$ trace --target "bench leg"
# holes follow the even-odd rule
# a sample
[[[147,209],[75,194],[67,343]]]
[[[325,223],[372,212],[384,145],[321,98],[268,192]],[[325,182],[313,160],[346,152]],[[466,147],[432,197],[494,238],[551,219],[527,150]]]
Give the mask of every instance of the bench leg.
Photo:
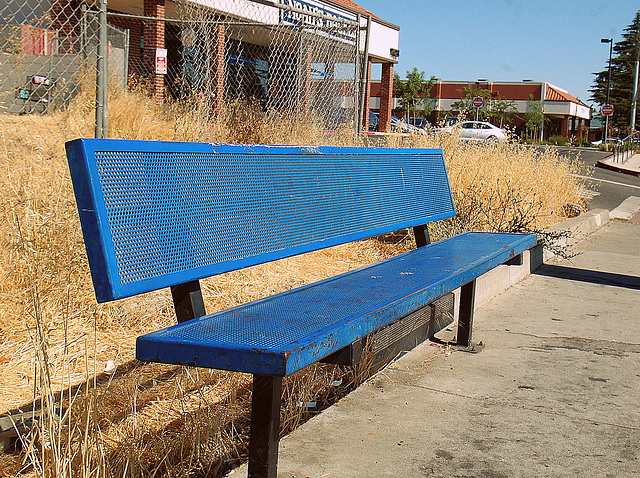
[[[524,264],[524,260],[523,253],[520,253],[512,258],[506,262],[505,261],[505,265],[510,266],[521,266]]]
[[[456,345],[467,348],[471,347],[473,320],[476,281],[475,279],[461,287],[458,325],[456,339]]]
[[[206,313],[200,286],[199,281],[196,280],[171,287],[171,291],[178,324],[198,317],[204,316]]]
[[[278,448],[280,425],[280,411],[282,392],[282,377],[266,375],[254,374],[253,379],[252,408],[251,416],[249,450],[248,478],[276,478],[277,474]]]

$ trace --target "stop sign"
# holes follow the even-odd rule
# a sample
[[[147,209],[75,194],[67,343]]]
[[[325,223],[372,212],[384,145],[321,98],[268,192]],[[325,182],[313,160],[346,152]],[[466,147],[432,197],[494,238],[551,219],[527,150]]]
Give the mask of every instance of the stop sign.
[[[483,107],[484,103],[483,97],[477,96],[473,98],[473,105],[475,108],[479,108]]]
[[[612,115],[613,111],[614,110],[613,105],[607,104],[602,107],[602,113],[604,116],[608,116]]]

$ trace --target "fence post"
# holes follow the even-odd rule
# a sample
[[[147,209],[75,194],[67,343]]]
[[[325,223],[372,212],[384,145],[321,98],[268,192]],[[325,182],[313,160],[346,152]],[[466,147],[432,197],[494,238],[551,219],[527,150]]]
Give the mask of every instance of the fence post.
[[[108,138],[108,119],[107,100],[108,96],[107,91],[108,86],[107,73],[108,40],[107,7],[107,0],[100,0],[99,5],[99,38],[97,51],[96,106],[96,119],[95,138]]]
[[[371,23],[371,17],[370,14],[367,18],[367,23],[365,36],[364,49],[361,83],[362,87],[360,93],[361,97],[358,100],[360,104],[360,115],[359,122],[361,126],[358,131],[360,133],[363,129],[362,125],[364,125],[368,131],[369,115],[369,96],[367,93],[370,87],[370,81],[369,54]],[[361,28],[360,21],[358,21],[358,36],[360,36]],[[360,55],[359,50],[356,55]]]
[[[632,102],[631,114],[630,123],[630,131],[632,134],[635,130],[636,115],[638,98],[638,86],[640,63],[640,45],[639,43],[637,57],[635,63],[635,70],[633,87]]]
[[[354,86],[354,95],[355,119],[356,133],[359,135],[362,131],[362,107],[360,93],[360,89],[362,85],[361,67],[360,44],[361,31],[360,30],[361,15],[357,13],[357,20],[358,26],[356,30],[356,49],[354,61],[355,63]]]
[[[214,62],[214,116],[219,119],[221,118],[224,111],[225,67],[225,59],[226,35],[226,26],[220,22],[215,29]]]
[[[87,6],[84,2],[81,6],[81,10],[82,14],[81,19],[81,55],[83,60],[87,60],[87,10],[88,10]]]
[[[130,49],[129,45],[130,39],[130,29],[126,29],[125,32],[124,58],[124,62],[123,69],[124,67],[123,89],[127,89],[128,84],[129,70],[129,61]]]

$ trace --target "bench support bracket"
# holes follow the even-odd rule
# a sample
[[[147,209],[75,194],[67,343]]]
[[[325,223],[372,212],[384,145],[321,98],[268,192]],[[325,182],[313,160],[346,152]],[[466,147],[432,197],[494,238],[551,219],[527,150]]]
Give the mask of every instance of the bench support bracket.
[[[198,317],[204,316],[206,313],[200,286],[199,281],[196,280],[170,287],[171,291],[178,324]]]
[[[280,410],[282,394],[282,377],[277,376],[254,374],[253,379],[252,408],[251,416],[249,450],[248,478],[276,478],[277,474],[278,448],[280,425]]]
[[[426,245],[431,244],[431,241],[429,233],[428,227],[425,223],[425,225],[415,226],[413,229],[417,248],[422,247]]]
[[[466,348],[471,348],[474,308],[476,281],[475,279],[461,286],[458,325],[455,345]]]

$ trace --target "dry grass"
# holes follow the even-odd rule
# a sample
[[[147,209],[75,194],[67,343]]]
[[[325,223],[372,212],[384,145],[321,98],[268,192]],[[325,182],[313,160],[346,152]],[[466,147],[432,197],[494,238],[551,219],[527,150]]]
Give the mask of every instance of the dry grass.
[[[69,109],[44,116],[23,117],[0,115],[0,164],[6,172],[1,177],[0,222],[0,413],[20,407],[43,406],[46,411],[24,444],[24,451],[0,460],[0,468],[7,476],[22,472],[40,476],[214,476],[244,453],[251,379],[246,375],[133,362],[135,337],[174,322],[171,299],[165,290],[103,305],[95,302],[63,148],[63,141],[93,134],[93,100],[90,88]],[[462,229],[495,230],[538,229],[562,220],[566,203],[578,203],[582,186],[571,174],[575,166],[551,152],[540,153],[514,145],[478,146],[443,137],[389,138],[390,146],[443,147],[460,217],[435,230],[440,237]],[[363,141],[344,129],[328,139],[312,116],[306,115],[263,115],[245,104],[230,105],[226,116],[210,125],[199,110],[164,109],[139,92],[114,91],[110,100],[109,136],[121,138],[303,144],[361,145]],[[368,264],[411,247],[407,236],[394,245],[370,239],[227,274],[202,282],[207,311],[219,310]],[[309,412],[306,402],[324,403],[344,392],[345,388],[330,385],[336,380],[354,381],[337,367],[314,366],[286,380],[283,425],[289,431]],[[116,366],[115,371],[103,372],[111,360]]]

